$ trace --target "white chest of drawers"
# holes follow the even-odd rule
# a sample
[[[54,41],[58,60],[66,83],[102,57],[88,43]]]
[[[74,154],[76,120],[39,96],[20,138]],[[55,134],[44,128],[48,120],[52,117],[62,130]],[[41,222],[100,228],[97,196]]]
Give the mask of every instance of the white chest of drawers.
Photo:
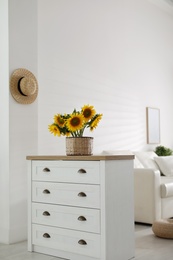
[[[129,154],[117,154],[119,155],[99,156],[27,156],[28,164],[28,250],[56,256],[64,259],[75,260],[127,260],[134,257],[134,222],[133,189],[133,155]]]

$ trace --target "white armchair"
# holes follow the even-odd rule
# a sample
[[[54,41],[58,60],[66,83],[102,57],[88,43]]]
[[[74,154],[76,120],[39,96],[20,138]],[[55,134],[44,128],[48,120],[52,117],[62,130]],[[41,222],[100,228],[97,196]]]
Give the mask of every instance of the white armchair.
[[[162,166],[160,170],[160,166],[157,161],[157,164],[155,158],[157,155],[153,152],[135,152],[134,173],[134,203],[135,207],[134,212],[135,218],[135,222],[138,222],[152,224],[156,220],[164,218],[168,218],[173,217],[173,176],[161,176],[161,172]],[[173,157],[168,159],[172,159],[173,163]],[[161,159],[159,157],[158,161]]]

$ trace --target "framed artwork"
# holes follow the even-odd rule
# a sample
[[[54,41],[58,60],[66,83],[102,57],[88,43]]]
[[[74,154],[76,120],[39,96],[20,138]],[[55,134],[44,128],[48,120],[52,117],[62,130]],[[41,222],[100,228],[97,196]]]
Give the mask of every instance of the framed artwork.
[[[148,107],[146,109],[147,128],[147,143],[150,144],[159,144],[160,142],[160,110],[158,108],[154,108]]]

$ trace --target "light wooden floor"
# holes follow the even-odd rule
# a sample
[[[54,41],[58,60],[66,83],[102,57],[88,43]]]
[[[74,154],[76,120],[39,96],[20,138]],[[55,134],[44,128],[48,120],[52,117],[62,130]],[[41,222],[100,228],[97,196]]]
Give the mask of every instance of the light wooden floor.
[[[151,229],[151,226],[135,224],[135,241],[136,245],[135,254],[135,260],[173,260],[173,240],[169,239],[163,239],[155,237]],[[58,258],[47,256],[42,254],[34,253],[27,252],[27,243],[26,241],[24,242],[11,245],[6,245],[0,244],[0,260],[56,260],[60,259]],[[114,260],[120,260],[118,259],[111,259]]]
[[[152,230],[151,226],[143,225],[135,225],[135,238],[136,246],[135,255],[135,259],[140,260],[173,260],[173,239],[165,239],[156,237],[153,233]]]

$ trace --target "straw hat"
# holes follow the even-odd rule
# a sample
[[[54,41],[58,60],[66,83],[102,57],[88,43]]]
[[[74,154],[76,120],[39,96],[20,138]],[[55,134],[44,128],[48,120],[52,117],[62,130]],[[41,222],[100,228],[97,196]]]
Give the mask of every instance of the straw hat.
[[[13,97],[18,103],[25,104],[30,104],[35,101],[36,98],[38,94],[38,85],[37,80],[33,74],[29,71],[27,69],[19,68],[12,73],[10,81],[10,90]]]

